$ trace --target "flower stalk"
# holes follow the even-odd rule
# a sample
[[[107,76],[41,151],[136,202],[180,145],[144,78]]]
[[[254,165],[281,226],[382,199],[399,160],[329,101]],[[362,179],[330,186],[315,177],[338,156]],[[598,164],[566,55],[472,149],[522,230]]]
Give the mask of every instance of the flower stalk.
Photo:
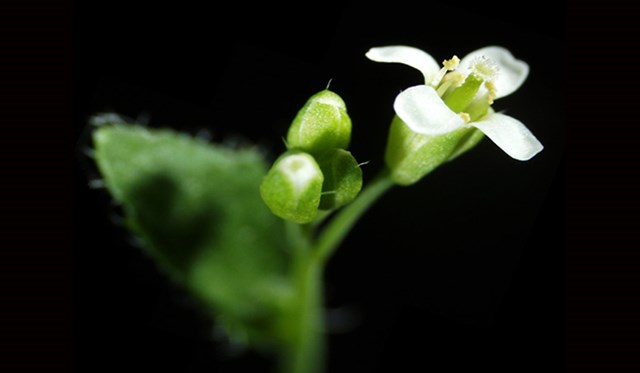
[[[294,287],[293,301],[287,316],[286,324],[289,329],[288,339],[285,343],[285,348],[281,352],[279,369],[281,373],[321,373],[323,369],[325,340],[324,333],[324,321],[322,275],[322,267],[312,258],[311,251],[310,231],[307,226],[291,222],[287,222],[288,237],[296,243],[291,276]]]
[[[299,224],[287,222],[288,237],[296,246],[292,275],[294,286],[294,296],[287,323],[291,329],[286,347],[281,356],[280,373],[323,373],[326,341],[324,322],[325,316],[323,305],[323,284],[322,277],[328,260],[367,209],[394,184],[389,177],[389,173],[386,169],[366,187],[353,202],[338,212],[320,233],[316,240],[312,241],[313,224]]]

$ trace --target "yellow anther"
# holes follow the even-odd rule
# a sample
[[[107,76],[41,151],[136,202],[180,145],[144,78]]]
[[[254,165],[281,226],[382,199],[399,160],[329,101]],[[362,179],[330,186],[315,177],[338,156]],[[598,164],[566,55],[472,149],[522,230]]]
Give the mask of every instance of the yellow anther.
[[[451,71],[455,70],[458,66],[460,62],[460,59],[455,55],[450,59],[448,60],[444,60],[442,63],[444,67],[445,68],[449,71]]]
[[[441,68],[432,81],[431,84],[434,88],[439,86],[443,78],[444,78],[448,71],[453,71],[458,67],[460,60],[455,54],[451,59],[443,61],[443,68]]]
[[[471,120],[471,118],[469,114],[465,112],[460,112],[458,115],[463,119],[465,124],[469,123]]]
[[[494,83],[492,81],[488,81],[484,83],[488,91],[487,94],[487,98],[489,105],[493,104],[494,101],[497,96],[497,90]]]

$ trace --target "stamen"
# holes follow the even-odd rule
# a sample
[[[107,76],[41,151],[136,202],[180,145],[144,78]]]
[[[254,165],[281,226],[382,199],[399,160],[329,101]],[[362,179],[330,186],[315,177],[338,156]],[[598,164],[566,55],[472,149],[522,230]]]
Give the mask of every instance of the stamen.
[[[455,54],[451,59],[442,61],[443,67],[438,73],[435,77],[431,84],[434,87],[438,87],[447,72],[455,70],[458,67],[460,60]]]
[[[451,72],[447,74],[446,74],[444,78],[445,83],[446,82],[451,82],[453,86],[458,86],[462,84],[463,83],[465,78],[464,74],[457,72]]]
[[[449,71],[454,71],[458,66],[460,62],[460,60],[455,54],[451,59],[443,61],[443,66]]]
[[[494,101],[497,96],[497,90],[494,83],[492,81],[489,81],[485,82],[485,87],[486,87],[488,91],[486,96],[488,101],[489,105],[492,105]]]
[[[471,118],[469,114],[465,112],[461,112],[457,114],[463,119],[465,124],[469,123],[471,120]]]
[[[465,77],[462,73],[456,72],[450,72],[443,77],[441,85],[437,88],[437,93],[442,97],[450,87],[459,87],[464,81]]]

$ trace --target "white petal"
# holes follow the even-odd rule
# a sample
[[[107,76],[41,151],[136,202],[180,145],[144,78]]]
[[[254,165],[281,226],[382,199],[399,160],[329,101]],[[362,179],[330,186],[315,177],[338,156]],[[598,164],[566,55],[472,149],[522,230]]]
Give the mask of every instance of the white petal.
[[[527,128],[523,123],[516,119],[506,115],[495,113],[488,115],[485,119],[478,122],[472,122],[471,125],[477,128],[481,131],[512,158],[522,161],[528,160],[542,150],[543,146],[531,132]]]
[[[418,85],[410,88],[400,93],[396,98],[394,104],[395,111],[399,118],[403,120],[412,131],[422,134],[431,135],[439,135],[451,132],[459,128],[464,124],[464,120],[447,106],[432,87],[424,85]]]
[[[429,84],[440,69],[439,64],[427,53],[417,48],[406,46],[388,46],[386,47],[380,47],[372,48],[364,55],[372,61],[388,63],[401,63],[419,70],[423,75],[425,79],[425,84]]]
[[[486,57],[492,60],[497,65],[498,71],[497,76],[494,82],[497,90],[497,98],[501,98],[510,94],[517,90],[527,78],[529,71],[529,67],[527,63],[523,61],[515,59],[513,55],[505,48],[497,46],[489,46],[472,52],[465,56],[461,61],[457,70],[462,73],[467,74],[474,60],[480,57]]]

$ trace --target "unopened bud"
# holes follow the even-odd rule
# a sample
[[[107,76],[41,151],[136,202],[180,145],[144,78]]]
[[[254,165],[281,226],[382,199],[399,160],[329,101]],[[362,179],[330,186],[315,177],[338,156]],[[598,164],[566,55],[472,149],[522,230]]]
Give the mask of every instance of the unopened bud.
[[[326,210],[335,209],[345,205],[355,199],[362,188],[362,171],[359,164],[350,152],[342,149],[333,149],[322,154],[317,160],[324,176],[324,182],[322,190],[322,195],[320,203],[320,208]]]
[[[346,149],[349,145],[351,133],[351,121],[347,113],[345,104],[339,95],[328,90],[323,90],[310,98],[296,115],[288,131],[286,141],[289,149],[295,149],[304,151],[314,155],[318,155],[328,150],[335,148]]]
[[[260,193],[263,200],[275,215],[287,220],[302,224],[310,222],[315,218],[320,201],[323,182],[323,175],[317,163],[311,155],[298,151],[288,151],[278,158],[265,177],[260,187]]]

